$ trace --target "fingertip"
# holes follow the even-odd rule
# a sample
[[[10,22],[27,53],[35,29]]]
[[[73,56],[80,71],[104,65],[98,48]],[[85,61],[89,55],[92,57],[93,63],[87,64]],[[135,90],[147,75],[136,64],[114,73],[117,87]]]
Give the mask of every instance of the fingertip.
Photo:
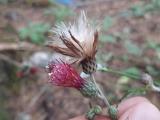
[[[120,116],[124,113],[129,109],[135,106],[140,103],[145,102],[149,102],[146,98],[138,96],[134,97],[133,97],[123,101],[118,105],[118,116]]]
[[[134,120],[160,120],[160,112],[156,106],[155,106],[145,98],[143,97],[133,97],[135,98],[131,98],[122,102],[118,107],[119,111],[119,120],[131,119]]]
[[[157,107],[152,104],[153,103],[148,102],[144,102],[140,104],[139,104],[135,107],[133,112],[131,116],[133,120],[134,119],[139,120],[145,119],[143,120],[160,120],[160,112]]]

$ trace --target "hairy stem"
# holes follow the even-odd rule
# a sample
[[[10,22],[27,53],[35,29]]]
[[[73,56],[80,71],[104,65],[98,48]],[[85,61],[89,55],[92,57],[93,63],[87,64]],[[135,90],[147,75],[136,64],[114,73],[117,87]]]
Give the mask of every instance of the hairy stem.
[[[117,71],[109,68],[103,67],[104,68],[99,68],[100,71],[102,71],[115,74],[119,75],[126,76],[133,79],[138,79],[142,80],[142,77],[140,75],[132,74],[124,72]],[[148,85],[150,85],[153,91],[160,92],[160,87],[159,87],[155,85],[154,84],[153,78],[152,80],[151,78],[151,83],[148,83]]]
[[[92,79],[98,90],[101,96],[105,103],[108,108],[112,107],[111,106],[109,102],[100,88],[95,79],[93,75],[91,75]]]
[[[130,78],[137,79],[141,79],[141,77],[137,75],[131,74],[130,74],[123,72],[118,71],[108,68],[105,67],[101,68],[98,70],[111,73],[119,75],[126,76]]]
[[[101,97],[106,105],[108,110],[109,118],[110,116],[111,120],[117,120],[117,115],[118,111],[116,107],[111,105],[110,104],[106,97],[102,91],[99,86],[96,82],[96,81],[94,77],[92,73],[91,77],[92,75],[92,79],[98,90],[101,96]]]
[[[158,87],[153,84],[152,86],[152,90],[158,92],[160,92],[160,87]]]

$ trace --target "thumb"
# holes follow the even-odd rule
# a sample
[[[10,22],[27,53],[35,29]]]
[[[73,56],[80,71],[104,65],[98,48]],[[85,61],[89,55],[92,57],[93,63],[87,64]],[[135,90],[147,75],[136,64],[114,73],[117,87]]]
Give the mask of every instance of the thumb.
[[[119,105],[119,109],[120,115],[119,120],[160,120],[160,111],[151,103],[146,99],[142,97],[133,97],[135,98],[131,98],[125,101]]]

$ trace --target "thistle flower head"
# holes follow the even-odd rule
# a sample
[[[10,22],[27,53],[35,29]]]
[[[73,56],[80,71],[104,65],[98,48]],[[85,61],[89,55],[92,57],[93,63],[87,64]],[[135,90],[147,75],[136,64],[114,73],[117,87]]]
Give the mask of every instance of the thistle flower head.
[[[72,65],[62,62],[51,62],[47,67],[49,74],[48,72],[49,78],[49,82],[55,85],[60,86],[69,87],[73,87],[78,89],[83,86],[84,82],[84,81],[79,75],[73,67],[70,66]]]
[[[50,62],[48,66],[46,67],[48,71],[49,78],[49,82],[53,84],[54,85],[66,87],[72,87],[77,89],[85,96],[89,97],[93,97],[98,96],[98,91],[94,83],[91,81],[86,80],[80,77],[80,76],[73,67],[69,64],[62,62]]]
[[[95,55],[97,51],[98,33],[98,28],[94,26],[93,25],[86,17],[85,13],[83,12],[81,12],[81,14],[77,20],[73,23],[70,23],[67,25],[62,22],[62,23],[56,25],[51,31],[52,32],[56,35],[52,37],[53,41],[47,45],[57,52],[74,58],[76,60],[73,62],[77,62],[78,64],[82,64],[82,60],[83,62],[86,60],[91,59],[95,59]]]

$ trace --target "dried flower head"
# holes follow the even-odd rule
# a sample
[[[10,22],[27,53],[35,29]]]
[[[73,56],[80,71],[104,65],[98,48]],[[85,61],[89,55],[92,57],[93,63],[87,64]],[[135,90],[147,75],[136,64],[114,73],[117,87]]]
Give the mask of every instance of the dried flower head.
[[[48,71],[49,78],[49,82],[53,84],[54,85],[66,87],[72,87],[78,89],[84,96],[91,97],[95,97],[99,95],[99,93],[94,83],[90,81],[84,79],[80,77],[80,76],[73,67],[69,64],[62,62],[50,62],[48,66],[46,67]]]
[[[61,24],[57,24],[51,31],[51,32],[55,33],[55,36],[51,38],[55,41],[53,41],[47,45],[57,52],[74,58],[75,62],[82,65],[83,71],[86,73],[91,73],[95,71],[97,67],[95,60],[95,55],[97,51],[98,33],[98,28],[93,25],[86,17],[85,13],[83,12],[81,12],[81,14],[77,21],[76,21],[72,24],[67,25],[62,22]]]

